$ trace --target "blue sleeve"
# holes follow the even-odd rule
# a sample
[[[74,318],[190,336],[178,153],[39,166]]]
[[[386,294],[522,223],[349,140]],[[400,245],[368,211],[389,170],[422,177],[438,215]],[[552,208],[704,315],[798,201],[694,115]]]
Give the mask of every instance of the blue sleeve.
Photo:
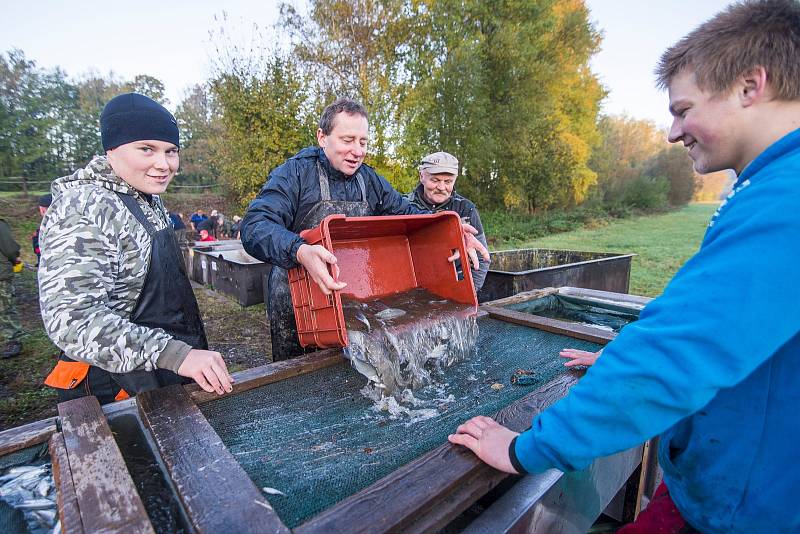
[[[737,385],[800,331],[795,311],[800,297],[800,249],[796,244],[800,229],[800,193],[792,176],[781,183],[775,180],[752,184],[733,197],[709,232],[700,251],[676,274],[661,296],[646,307],[638,321],[627,326],[567,396],[533,420],[532,428],[518,436],[514,452],[527,471],[538,472],[554,467],[565,471],[585,468],[594,458],[625,450],[659,434],[706,405],[719,390]]]
[[[292,226],[298,209],[300,190],[300,178],[292,159],[272,172],[258,196],[250,204],[240,226],[240,232],[242,243],[246,252],[259,260],[289,269],[297,265],[296,258],[296,251],[304,242],[299,235],[289,230]]]

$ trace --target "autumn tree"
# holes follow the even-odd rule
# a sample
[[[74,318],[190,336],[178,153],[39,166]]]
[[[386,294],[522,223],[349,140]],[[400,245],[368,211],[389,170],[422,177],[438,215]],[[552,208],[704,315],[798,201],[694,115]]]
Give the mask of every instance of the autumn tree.
[[[490,3],[473,0],[431,0],[411,3],[414,23],[407,61],[411,87],[403,103],[404,135],[403,151],[422,153],[431,149],[444,149],[456,155],[464,167],[459,189],[481,205],[531,210],[570,206],[582,202],[596,175],[587,165],[593,145],[597,142],[596,117],[603,90],[587,65],[601,38],[589,21],[587,9],[581,0],[558,2],[551,0],[506,0]]]
[[[308,109],[303,80],[289,61],[276,56],[265,60],[263,67],[256,70],[231,70],[219,73],[211,83],[214,98],[219,105],[221,132],[212,145],[214,153],[218,158],[221,179],[229,198],[244,208],[258,193],[269,172],[304,147],[314,142],[314,124]]]
[[[182,184],[204,184],[215,183],[220,174],[220,168],[215,150],[215,143],[223,133],[220,107],[216,101],[210,87],[205,84],[197,84],[190,88],[176,110],[175,115],[179,126],[181,137],[181,172],[177,177],[177,183]]]

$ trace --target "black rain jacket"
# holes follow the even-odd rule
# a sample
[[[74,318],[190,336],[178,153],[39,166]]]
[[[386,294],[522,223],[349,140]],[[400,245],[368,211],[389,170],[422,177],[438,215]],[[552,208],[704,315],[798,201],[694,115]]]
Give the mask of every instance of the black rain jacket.
[[[304,242],[296,231],[311,208],[320,201],[321,197],[317,167],[317,160],[321,163],[328,176],[331,200],[348,201],[361,201],[361,191],[354,176],[347,176],[332,167],[320,147],[307,147],[272,171],[256,199],[251,202],[241,223],[241,240],[247,253],[262,261],[288,269],[295,267],[297,250]],[[366,199],[373,215],[401,215],[430,213],[412,205],[370,166],[363,163],[359,169],[365,183]]]

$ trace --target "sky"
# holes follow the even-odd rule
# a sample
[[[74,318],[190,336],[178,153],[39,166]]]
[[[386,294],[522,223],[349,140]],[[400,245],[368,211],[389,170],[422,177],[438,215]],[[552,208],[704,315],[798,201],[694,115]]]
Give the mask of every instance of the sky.
[[[270,28],[278,19],[278,0],[230,0],[223,2],[208,0],[173,0],[169,2],[101,2],[97,0],[35,0],[31,3],[16,1],[7,3],[0,24],[0,53],[15,48],[23,50],[27,58],[46,68],[60,67],[74,78],[95,72],[105,75],[112,71],[123,79],[131,79],[138,74],[148,74],[163,81],[173,111],[189,87],[209,78],[214,50],[210,32],[225,26],[234,42],[244,45],[251,43],[256,25],[267,43],[274,34]],[[654,121],[660,127],[670,123],[666,94],[655,89],[653,71],[660,55],[666,48],[728,4],[725,0],[586,0],[592,21],[603,34],[601,50],[590,63],[609,93],[603,104],[603,112],[611,114],[626,113],[632,117]],[[221,23],[223,8],[228,22]]]

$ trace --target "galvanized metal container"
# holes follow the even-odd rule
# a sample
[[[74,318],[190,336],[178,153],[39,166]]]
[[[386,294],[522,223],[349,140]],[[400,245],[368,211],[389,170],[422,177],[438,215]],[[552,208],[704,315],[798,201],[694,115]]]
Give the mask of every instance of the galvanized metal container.
[[[220,250],[204,253],[201,262],[205,260],[208,265],[205,273],[209,278],[210,284],[214,290],[223,293],[237,301],[241,306],[250,306],[264,302],[263,279],[272,270],[272,265],[260,261],[247,254],[243,248],[229,250]]]
[[[540,288],[570,286],[622,293],[629,292],[631,260],[635,254],[605,253],[562,250],[536,249],[517,249],[491,252],[491,266],[483,286],[478,294],[479,303],[507,297],[522,292]]]

